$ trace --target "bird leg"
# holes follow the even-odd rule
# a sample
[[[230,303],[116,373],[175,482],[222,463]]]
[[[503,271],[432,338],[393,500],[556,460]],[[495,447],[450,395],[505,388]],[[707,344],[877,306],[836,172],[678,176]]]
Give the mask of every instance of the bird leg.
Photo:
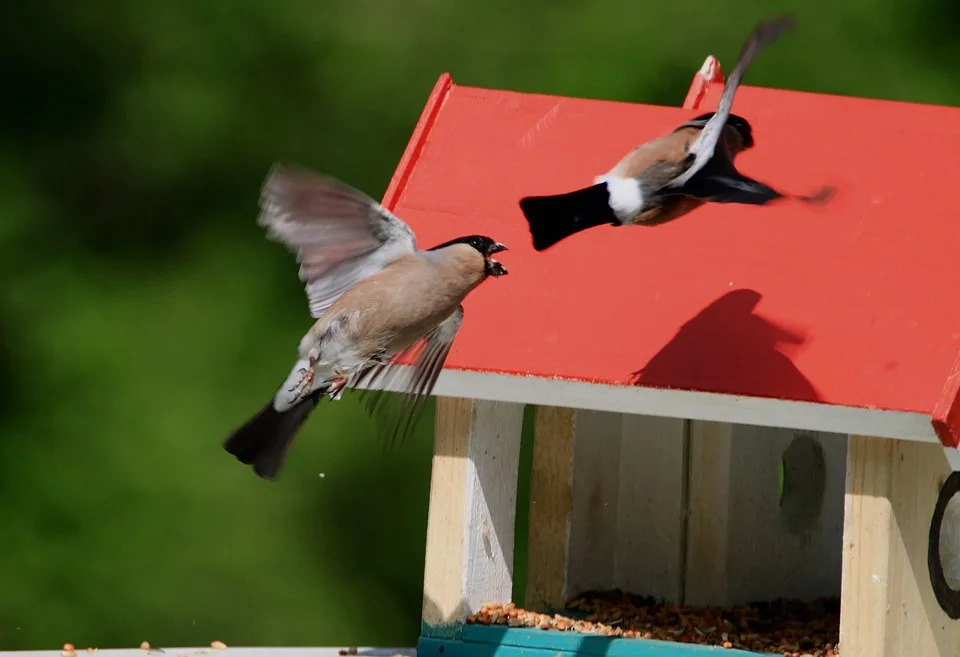
[[[342,371],[338,368],[333,368],[332,376],[328,380],[329,388],[327,389],[331,399],[338,399],[348,381],[348,376],[342,373]]]
[[[292,392],[296,391],[298,397],[302,397],[309,393],[312,389],[315,373],[314,369],[317,362],[317,357],[311,354],[309,357],[309,368],[301,368],[297,371],[301,378],[298,383],[287,391]]]

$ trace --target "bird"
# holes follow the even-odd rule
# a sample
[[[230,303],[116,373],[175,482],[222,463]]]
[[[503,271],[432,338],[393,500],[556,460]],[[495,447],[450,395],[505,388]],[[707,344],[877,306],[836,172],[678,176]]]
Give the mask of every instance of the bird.
[[[475,234],[458,237],[427,249],[419,249],[411,227],[366,194],[333,177],[295,165],[275,163],[269,172],[261,190],[258,224],[266,229],[267,238],[281,243],[296,253],[311,315],[315,321],[300,340],[294,365],[271,399],[223,441],[224,449],[264,480],[277,480],[295,436],[325,395],[337,400],[346,386],[367,385],[360,393],[369,411],[388,421],[384,436],[389,443],[402,442],[434,386],[464,319],[464,298],[487,278],[508,275],[507,267],[490,256],[509,249],[489,236]],[[385,404],[381,392],[388,387],[393,392]]]
[[[633,148],[610,171],[595,178],[591,186],[562,194],[522,197],[518,203],[528,224],[535,251],[542,251],[583,230],[602,225],[658,225],[685,215],[705,202],[762,205],[784,198],[792,198],[811,203],[823,203],[833,195],[834,188],[826,185],[810,195],[787,194],[740,173],[733,162],[737,154],[754,147],[753,129],[748,120],[731,112],[734,95],[755,55],[797,24],[792,14],[785,14],[757,23],[745,41],[735,66],[725,83],[716,111],[699,115],[666,134]]]

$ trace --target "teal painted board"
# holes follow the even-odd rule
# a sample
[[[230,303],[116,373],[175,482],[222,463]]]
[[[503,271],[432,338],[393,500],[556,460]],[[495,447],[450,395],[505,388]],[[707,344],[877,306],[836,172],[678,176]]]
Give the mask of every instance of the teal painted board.
[[[421,637],[426,637],[444,640],[460,640],[464,624],[462,621],[454,622],[437,625],[433,625],[421,622]]]
[[[428,653],[422,653],[418,646],[418,657],[513,657],[532,656],[534,652],[571,655],[593,655],[599,657],[718,657],[722,655],[733,657],[753,657],[770,654],[694,644],[669,642],[656,640],[611,637],[570,632],[564,632],[534,629],[475,625],[463,625],[460,641],[447,641],[422,637],[420,641],[433,641],[424,645]]]
[[[587,642],[578,644],[572,642],[569,649],[562,649],[464,641],[451,641],[424,637],[418,642],[417,657],[575,657],[601,654],[610,657],[713,657],[722,654],[737,657],[757,657],[757,653],[750,653],[737,650],[690,644],[666,642],[640,639],[616,639],[605,642],[609,652],[605,653],[589,652],[588,648],[595,650],[600,647],[600,643]],[[606,637],[591,637],[595,639],[602,639]]]
[[[417,657],[548,657],[576,657],[576,653],[565,651],[546,651],[540,648],[532,648],[484,643],[477,643],[420,637],[417,647]]]

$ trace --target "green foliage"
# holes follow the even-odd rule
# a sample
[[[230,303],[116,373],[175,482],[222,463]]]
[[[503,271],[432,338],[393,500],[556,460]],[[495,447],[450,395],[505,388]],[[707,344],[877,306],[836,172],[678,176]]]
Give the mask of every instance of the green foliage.
[[[310,320],[292,255],[266,241],[254,222],[259,185],[273,160],[287,159],[331,173],[378,196],[384,191],[431,87],[444,70],[463,84],[677,105],[706,53],[730,65],[749,26],[787,3],[735,0],[723,6],[686,0],[670,3],[537,1],[306,2],[302,0],[120,0],[97,4],[47,0],[6,4],[0,16],[0,256],[0,367],[5,391],[0,409],[0,650],[52,648],[66,642],[103,647],[202,644],[218,638],[230,645],[412,644],[418,633],[433,403],[422,418],[415,440],[398,453],[384,454],[372,438],[370,421],[351,395],[322,409],[307,426],[279,483],[261,482],[222,451],[220,439],[272,394]],[[958,9],[944,0],[831,2],[811,0],[800,11],[800,28],[757,61],[748,84],[941,103],[960,101],[952,33]]]

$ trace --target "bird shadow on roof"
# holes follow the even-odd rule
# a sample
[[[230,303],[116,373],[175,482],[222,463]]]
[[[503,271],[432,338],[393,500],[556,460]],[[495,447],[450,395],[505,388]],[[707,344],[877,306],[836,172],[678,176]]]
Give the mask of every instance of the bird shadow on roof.
[[[771,321],[754,312],[763,295],[751,289],[738,289],[724,294],[685,323],[668,343],[641,369],[633,373],[630,382],[635,385],[763,397],[772,397],[802,401],[818,401],[822,398],[814,386],[793,363],[791,356],[799,352],[808,342],[806,333],[794,327],[788,328]]]

